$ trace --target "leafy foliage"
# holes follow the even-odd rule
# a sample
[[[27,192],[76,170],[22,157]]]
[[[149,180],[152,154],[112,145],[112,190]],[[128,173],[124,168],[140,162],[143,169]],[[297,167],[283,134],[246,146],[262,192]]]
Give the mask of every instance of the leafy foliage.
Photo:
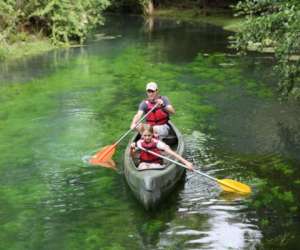
[[[102,22],[101,12],[110,4],[110,0],[80,0],[76,1],[68,0],[37,0],[23,1],[5,0],[0,2],[0,26],[2,30],[4,30],[0,37],[0,43],[5,44],[15,33],[22,31],[41,31],[50,36],[54,44],[61,43],[68,43],[72,40],[77,40],[81,42],[85,39],[87,32],[98,24]]]
[[[235,7],[237,14],[246,16],[246,20],[245,24],[240,31],[235,35],[233,47],[240,51],[244,52],[249,49],[264,51],[274,51],[277,61],[275,69],[279,77],[279,85],[281,92],[284,96],[288,95],[292,93],[295,97],[300,97],[300,88],[299,84],[300,76],[300,5],[299,1],[293,0],[279,0],[275,1],[269,0],[258,1],[252,0],[248,0],[244,1],[240,1]]]

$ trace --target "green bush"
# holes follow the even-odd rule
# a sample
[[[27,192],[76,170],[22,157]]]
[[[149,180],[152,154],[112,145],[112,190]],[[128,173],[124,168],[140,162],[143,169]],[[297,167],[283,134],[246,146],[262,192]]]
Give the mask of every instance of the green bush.
[[[69,0],[35,0],[23,1],[5,0],[0,2],[0,27],[3,31],[2,40],[15,39],[17,34],[27,32],[40,32],[41,30],[52,39],[53,43],[68,43],[73,40],[79,41],[81,44],[84,40],[88,32],[97,25],[103,23],[102,11],[109,6],[111,0],[79,0],[75,1]],[[26,36],[20,36],[21,40],[26,40]]]
[[[75,2],[70,0],[52,0],[47,2],[47,4],[43,6],[36,5],[35,11],[29,15],[30,18],[34,18],[39,20],[46,21],[46,26],[47,30],[51,32],[51,37],[54,43],[62,42],[67,43],[71,40],[77,40],[81,42],[84,40],[89,30],[93,28],[96,25],[102,23],[102,18],[101,13],[109,4],[109,0],[79,0]]]
[[[4,48],[0,46],[0,62],[4,60],[7,56],[7,50]]]
[[[300,2],[295,0],[277,0],[279,1],[267,0],[260,1],[252,0],[246,0],[244,1],[240,1],[235,7],[237,15],[242,15],[246,17],[246,21],[240,31],[235,35],[233,47],[240,51],[244,52],[251,48],[257,50],[266,51],[266,48],[274,52],[277,60],[277,64],[275,68],[279,81],[279,86],[282,94],[286,96],[292,93],[296,93],[299,87],[300,75]]]

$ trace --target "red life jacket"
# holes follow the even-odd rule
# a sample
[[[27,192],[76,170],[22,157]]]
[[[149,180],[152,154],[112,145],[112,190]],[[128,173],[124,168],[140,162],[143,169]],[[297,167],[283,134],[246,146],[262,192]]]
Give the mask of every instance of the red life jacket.
[[[162,159],[159,157],[147,152],[143,150],[140,153],[140,162],[155,163],[163,164],[162,163]],[[154,139],[153,139],[148,143],[147,143],[143,140],[141,140],[141,146],[146,149],[150,150],[158,154],[161,154],[160,150],[157,147],[158,140]]]
[[[167,123],[169,119],[169,116],[168,112],[165,111],[161,108],[163,107],[159,107],[155,109],[146,117],[146,122],[152,126],[157,125],[162,125]],[[148,100],[145,100],[145,101],[147,105],[147,109],[146,113],[150,111],[153,107],[155,104]]]

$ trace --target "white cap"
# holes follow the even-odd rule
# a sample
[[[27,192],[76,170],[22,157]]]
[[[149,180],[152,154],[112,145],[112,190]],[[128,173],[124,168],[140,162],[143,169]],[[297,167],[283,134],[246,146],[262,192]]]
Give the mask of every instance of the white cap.
[[[158,88],[156,83],[154,82],[149,82],[146,86],[146,90],[151,90],[156,91]]]

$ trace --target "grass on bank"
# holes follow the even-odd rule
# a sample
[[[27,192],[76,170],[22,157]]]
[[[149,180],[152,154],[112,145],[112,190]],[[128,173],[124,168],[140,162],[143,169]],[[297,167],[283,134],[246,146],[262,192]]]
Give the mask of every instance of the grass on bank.
[[[235,32],[238,31],[243,24],[243,18],[234,17],[232,12],[227,10],[221,9],[209,9],[204,12],[203,10],[194,8],[190,9],[167,8],[169,9],[158,9],[154,12],[154,16],[165,17],[172,18],[184,21],[199,22],[204,22],[223,27],[223,29]]]
[[[9,44],[6,43],[0,44],[0,61],[9,61],[29,56],[32,56],[46,52],[56,48],[51,42],[50,39],[36,35],[29,34],[23,33],[19,33],[17,37]]]

